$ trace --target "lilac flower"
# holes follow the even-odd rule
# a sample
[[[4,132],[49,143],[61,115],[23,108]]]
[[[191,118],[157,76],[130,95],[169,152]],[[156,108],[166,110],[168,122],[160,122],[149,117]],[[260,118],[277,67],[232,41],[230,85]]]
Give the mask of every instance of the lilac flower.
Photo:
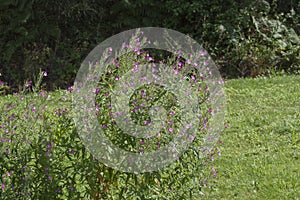
[[[205,131],[207,128],[207,120],[205,120],[203,124],[204,128]]]
[[[120,67],[120,64],[118,60],[114,59],[114,62],[117,67]]]
[[[73,90],[72,86],[69,86],[68,89],[69,92],[71,93]]]
[[[216,167],[212,166],[212,172],[216,172],[215,168]]]
[[[29,81],[25,84],[25,86],[26,88],[30,87],[32,82],[32,80],[31,80]]]
[[[100,88],[96,88],[95,93],[97,96],[99,94],[100,90]]]
[[[200,54],[202,55],[200,56],[204,56],[208,53],[206,51],[202,51]]]

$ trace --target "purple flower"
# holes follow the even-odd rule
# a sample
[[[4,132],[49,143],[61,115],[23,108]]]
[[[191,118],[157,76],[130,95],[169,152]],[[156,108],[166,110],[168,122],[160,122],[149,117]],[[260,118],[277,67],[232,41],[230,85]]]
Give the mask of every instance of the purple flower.
[[[213,165],[211,169],[213,170],[211,171],[215,173],[216,171],[214,166]]]
[[[98,95],[100,91],[100,88],[98,88],[95,90],[95,94]]]
[[[69,151],[68,149],[68,153],[72,154],[73,153],[76,151],[74,149],[70,149]]]
[[[10,119],[14,119],[15,118],[15,114],[12,114],[10,117]]]
[[[5,188],[5,186],[2,182],[1,187],[3,191]]]
[[[25,84],[25,86],[26,88],[30,87],[32,82],[32,80],[31,80],[29,81]]]
[[[200,54],[202,55],[200,56],[204,56],[208,53],[206,51],[202,51]]]
[[[69,92],[71,93],[73,90],[72,86],[69,86],[68,89]]]
[[[205,131],[207,128],[207,120],[205,120],[203,124],[204,128]]]
[[[44,77],[48,76],[47,72],[44,72],[43,75]]]

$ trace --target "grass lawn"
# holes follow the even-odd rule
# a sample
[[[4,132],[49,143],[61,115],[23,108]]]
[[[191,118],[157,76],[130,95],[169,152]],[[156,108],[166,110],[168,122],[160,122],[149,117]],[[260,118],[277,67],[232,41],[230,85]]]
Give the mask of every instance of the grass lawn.
[[[218,171],[218,178],[214,190],[208,195],[209,199],[300,199],[300,89],[300,76],[285,76],[283,77],[249,79],[231,80],[226,83],[226,87],[228,104],[228,114],[227,118],[229,126],[221,136],[223,142],[222,147],[222,155],[216,159],[215,164]]]
[[[211,189],[205,188],[203,199],[300,199],[300,86],[300,76],[281,76],[270,78],[240,79],[227,81],[225,85],[228,106],[228,110],[226,119],[229,126],[222,134],[221,138],[223,142],[220,147],[222,155],[215,158],[214,165],[217,171],[217,177],[211,185]],[[50,107],[69,107],[71,103],[71,96],[69,92],[65,91],[57,91],[50,94],[47,101],[51,102]],[[5,101],[10,101],[10,97],[0,97],[0,106]]]

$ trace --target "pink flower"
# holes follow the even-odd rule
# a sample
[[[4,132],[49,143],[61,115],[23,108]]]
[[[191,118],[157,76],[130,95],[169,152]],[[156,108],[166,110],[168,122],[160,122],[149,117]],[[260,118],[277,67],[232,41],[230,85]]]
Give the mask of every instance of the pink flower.
[[[44,77],[48,76],[47,72],[44,72],[43,75]]]
[[[1,187],[3,191],[5,188],[5,186],[2,182]]]
[[[69,88],[68,86],[68,91],[71,93],[73,90],[72,86],[70,86]]]
[[[202,51],[201,54],[201,56],[203,56],[207,54],[207,52],[206,51]]]
[[[32,82],[32,80],[31,80],[29,81],[25,84],[25,86],[26,88],[30,87]]]
[[[216,172],[215,167],[213,165],[211,169],[212,169],[212,172]]]

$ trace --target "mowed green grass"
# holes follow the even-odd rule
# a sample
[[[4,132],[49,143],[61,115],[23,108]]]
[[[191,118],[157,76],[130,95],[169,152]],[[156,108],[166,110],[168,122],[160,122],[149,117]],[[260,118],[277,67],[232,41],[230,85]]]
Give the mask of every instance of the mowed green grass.
[[[207,195],[208,199],[300,199],[300,76],[285,76],[281,77],[231,80],[226,83],[226,91],[228,107],[227,117],[227,121],[229,128],[224,131],[221,136],[223,143],[221,147],[222,155],[215,160],[215,165],[218,172],[218,177],[212,191]]]

